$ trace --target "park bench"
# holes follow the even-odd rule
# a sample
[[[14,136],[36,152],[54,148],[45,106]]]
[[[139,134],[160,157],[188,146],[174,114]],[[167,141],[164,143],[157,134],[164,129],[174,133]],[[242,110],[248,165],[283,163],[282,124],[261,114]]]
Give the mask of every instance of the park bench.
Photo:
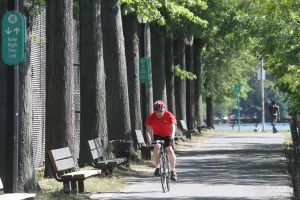
[[[180,125],[179,127],[183,133],[186,137],[186,138],[191,139],[192,133],[195,131],[193,130],[188,130],[187,125],[185,121],[186,120],[179,120],[179,125]]]
[[[105,175],[109,176],[113,175],[113,169],[118,166],[123,164],[127,164],[128,160],[126,157],[117,158],[113,159],[105,159],[104,147],[101,141],[101,138],[98,138],[94,139],[88,140],[88,146],[89,146],[92,158],[92,166],[96,168],[101,169]]]
[[[151,149],[150,147],[146,145],[145,140],[143,135],[142,130],[135,130],[136,139],[137,143],[137,148],[141,150],[141,153],[142,159],[149,160],[151,160]]]
[[[48,151],[48,155],[50,162],[52,171],[54,176],[57,181],[62,182],[63,182],[63,189],[66,194],[70,194],[70,182],[71,184],[71,189],[72,193],[83,193],[84,191],[84,180],[89,177],[96,176],[101,174],[101,170],[77,170],[76,164],[70,151],[69,147],[63,147],[65,148],[61,148]]]
[[[24,200],[35,199],[33,198],[37,195],[33,193],[7,193],[5,194],[0,194],[0,200]],[[2,185],[2,181],[0,178],[0,190],[4,190],[3,183]]]

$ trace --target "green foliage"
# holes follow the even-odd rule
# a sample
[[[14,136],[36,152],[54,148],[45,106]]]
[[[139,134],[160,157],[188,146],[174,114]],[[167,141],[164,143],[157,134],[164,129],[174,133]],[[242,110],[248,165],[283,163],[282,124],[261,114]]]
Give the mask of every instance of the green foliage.
[[[207,22],[201,19],[195,11],[203,10],[207,8],[205,1],[201,0],[167,0],[169,1],[163,0],[120,0],[122,7],[122,11],[125,15],[133,13],[142,17],[148,22],[155,22],[164,27],[167,31],[175,33],[176,31],[180,30],[180,34],[188,34],[192,30],[191,27],[196,26],[193,28],[202,28],[206,26]]]
[[[175,65],[174,72],[175,72],[175,76],[179,77],[182,80],[194,80],[198,77],[196,75],[191,72],[187,71],[183,69],[181,69],[179,65]]]
[[[259,38],[260,43],[255,52],[260,55],[264,54],[266,59],[266,66],[265,68],[271,72],[272,76],[276,78],[276,85],[281,91],[285,93],[289,102],[292,102],[291,112],[300,112],[299,83],[299,73],[298,69],[300,68],[300,11],[300,1],[292,1],[266,0],[264,1],[253,1],[248,8],[248,14],[243,16],[242,20],[244,21],[245,26],[248,30],[248,36]]]
[[[162,25],[166,25],[164,17],[162,16],[159,10],[160,8],[161,10],[162,6],[161,0],[120,0],[121,5],[123,14],[127,15],[128,14],[134,13],[144,18],[147,22],[151,22],[155,21],[159,24]]]
[[[26,8],[27,8],[29,12],[29,15],[32,19],[35,15],[36,16],[42,12],[43,10],[44,12],[45,6],[45,0],[32,0],[28,1],[24,1],[26,2],[24,3]]]
[[[172,32],[178,35],[192,35],[195,29],[202,29],[206,27],[207,25],[207,21],[203,19],[199,16],[199,11],[207,9],[207,6],[205,2],[200,0],[196,1],[184,0],[178,1],[174,0],[172,1],[166,1],[165,5],[164,6],[164,11],[163,13],[165,17],[167,22],[167,26],[166,27],[167,31]]]

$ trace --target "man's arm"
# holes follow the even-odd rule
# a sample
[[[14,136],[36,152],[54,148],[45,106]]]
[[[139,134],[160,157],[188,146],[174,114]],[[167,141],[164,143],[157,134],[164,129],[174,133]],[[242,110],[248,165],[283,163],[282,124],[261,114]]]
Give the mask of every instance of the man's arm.
[[[175,124],[171,124],[172,136],[172,138],[175,138],[176,125]]]
[[[152,136],[153,132],[152,127],[148,125],[146,125],[146,136],[147,142],[150,146],[151,144],[151,138],[150,133]]]

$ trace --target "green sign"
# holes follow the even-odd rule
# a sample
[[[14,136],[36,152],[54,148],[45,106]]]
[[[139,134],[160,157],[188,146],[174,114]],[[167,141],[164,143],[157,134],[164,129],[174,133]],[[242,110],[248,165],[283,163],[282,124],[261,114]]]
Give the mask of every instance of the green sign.
[[[150,59],[145,57],[141,57],[143,58],[140,58],[139,65],[139,75],[140,81],[141,83],[145,83],[149,82],[150,78]]]
[[[237,84],[235,84],[234,88],[235,86],[235,90],[238,94],[240,91],[240,87],[241,87],[239,83]]]
[[[25,58],[26,35],[26,20],[25,16],[18,12],[14,11],[8,11],[10,12],[6,12],[2,19],[2,57],[3,61],[6,65],[10,65],[12,66],[17,65],[23,62]]]

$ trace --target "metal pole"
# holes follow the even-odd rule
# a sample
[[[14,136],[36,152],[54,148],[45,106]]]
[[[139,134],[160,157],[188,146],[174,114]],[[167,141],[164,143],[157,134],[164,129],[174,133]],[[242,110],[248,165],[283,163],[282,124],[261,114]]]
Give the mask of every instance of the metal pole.
[[[237,115],[238,121],[238,132],[240,132],[240,92],[237,92],[237,103],[238,111]]]
[[[262,123],[262,131],[265,131],[265,113],[264,98],[264,75],[263,77],[264,69],[264,59],[262,56],[261,65],[261,70],[260,68],[261,72],[260,74],[261,76],[261,110],[262,108],[261,112],[262,118],[261,117]]]
[[[14,155],[13,178],[13,192],[17,192],[18,190],[18,155],[19,147],[18,143],[19,139],[19,115],[18,117],[19,111],[19,65],[16,65],[14,68]],[[15,11],[19,11],[19,0],[14,0],[14,7]]]
[[[147,24],[146,22],[144,25],[144,36],[143,34],[144,40],[144,57],[146,58],[150,58],[147,56],[149,56],[147,52],[147,47],[148,41],[147,34],[149,26],[148,22]],[[146,116],[148,116],[151,111],[149,109],[149,82],[147,83],[145,83],[145,97],[146,103],[145,101],[146,105],[145,104],[146,111]]]

